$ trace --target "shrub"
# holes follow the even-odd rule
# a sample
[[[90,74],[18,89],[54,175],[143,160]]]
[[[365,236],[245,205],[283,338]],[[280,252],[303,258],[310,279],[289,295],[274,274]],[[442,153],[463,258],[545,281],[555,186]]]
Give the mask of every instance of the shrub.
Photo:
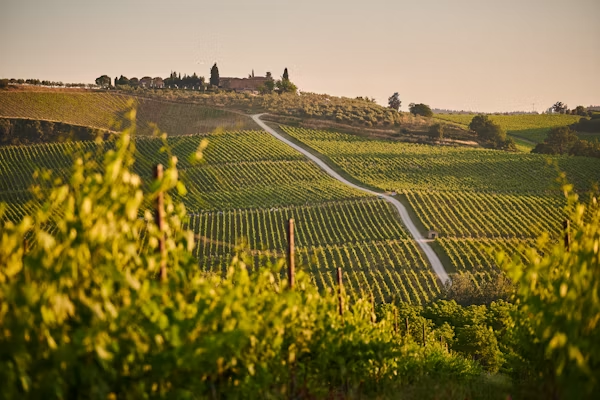
[[[577,195],[572,192],[572,186],[564,184],[563,188],[568,200],[567,212],[571,223],[571,241],[568,248],[562,243],[550,245],[547,234],[541,237],[536,248],[527,249],[524,259],[509,259],[505,254],[499,258],[507,272],[518,285],[517,295],[520,306],[515,316],[521,345],[521,360],[527,360],[530,377],[540,377],[550,396],[566,398],[596,398],[600,388],[600,250],[600,205],[595,197],[587,204],[579,203]],[[544,255],[540,256],[539,249],[544,249]]]
[[[444,126],[441,124],[437,123],[432,125],[429,128],[429,135],[430,139],[435,140],[441,140],[444,136]]]

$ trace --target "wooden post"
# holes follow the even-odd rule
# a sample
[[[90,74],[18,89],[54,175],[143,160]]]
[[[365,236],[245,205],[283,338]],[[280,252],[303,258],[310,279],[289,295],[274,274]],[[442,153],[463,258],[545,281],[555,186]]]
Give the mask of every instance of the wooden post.
[[[294,235],[294,219],[289,219],[287,228],[288,250],[287,254],[288,260],[288,285],[289,289],[293,289],[294,285],[295,277],[295,258]]]
[[[339,294],[339,315],[343,317],[343,310],[344,306],[343,301],[343,286],[342,275],[342,271],[341,267],[337,267],[337,279]]]
[[[160,265],[160,270],[159,279],[164,282],[167,276],[166,265],[166,252],[164,232],[164,194],[160,191],[157,196],[156,202],[155,217],[155,221],[158,227],[160,235],[159,239]],[[162,180],[163,176],[163,168],[162,164],[156,164],[154,171],[154,180]]]
[[[371,293],[371,322],[374,324],[376,321],[375,308],[374,296],[372,292]]]
[[[398,333],[398,311],[396,307],[394,305],[394,332],[396,336]]]
[[[564,242],[566,251],[570,251],[570,222],[567,218],[567,220],[564,220],[563,224],[564,232]]]
[[[409,320],[407,316],[405,319],[405,322],[406,334],[408,337],[409,333]]]
[[[426,332],[425,323],[423,323],[422,330],[423,342],[423,346],[426,346]]]

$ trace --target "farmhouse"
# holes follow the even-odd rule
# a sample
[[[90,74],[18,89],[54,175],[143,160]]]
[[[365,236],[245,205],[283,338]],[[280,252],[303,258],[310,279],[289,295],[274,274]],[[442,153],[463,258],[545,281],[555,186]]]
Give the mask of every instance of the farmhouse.
[[[140,87],[147,88],[164,88],[164,82],[162,78],[158,77],[152,78],[147,76],[142,78],[141,78],[138,83]]]
[[[255,77],[243,78],[223,77],[225,78],[220,78],[219,83],[220,83],[219,87],[229,90],[233,90],[237,92],[249,91],[252,92],[258,92],[261,86],[263,86],[268,79],[267,77]]]
[[[152,79],[152,83],[151,84],[153,88],[164,88],[164,83],[163,79],[159,77],[156,77]]]
[[[139,86],[144,88],[148,88],[151,86],[152,82],[152,78],[147,76],[142,78],[139,81]]]

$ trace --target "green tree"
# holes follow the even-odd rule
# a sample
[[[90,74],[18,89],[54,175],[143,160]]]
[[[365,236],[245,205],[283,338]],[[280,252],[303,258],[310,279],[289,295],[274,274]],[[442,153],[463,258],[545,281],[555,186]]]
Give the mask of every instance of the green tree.
[[[118,85],[129,85],[129,79],[126,77],[122,75],[118,78],[119,79],[115,78],[115,86]]]
[[[389,108],[394,110],[399,111],[399,110],[401,106],[401,101],[399,97],[399,93],[397,92],[395,92],[392,96],[388,98],[388,106]]]
[[[297,88],[295,84],[294,85],[291,81],[284,79],[280,80],[278,80],[275,84],[280,94],[281,93],[295,93],[297,92]]]
[[[491,372],[497,372],[503,362],[502,354],[499,348],[497,339],[493,330],[485,325],[478,324],[476,325],[466,325],[456,329],[456,342],[452,349],[472,357],[482,365],[487,370]]]
[[[107,75],[103,75],[95,79],[96,86],[97,85],[104,88],[109,87],[110,87],[111,83],[111,79]]]
[[[551,154],[568,154],[571,148],[577,143],[578,139],[576,132],[565,126],[566,127],[556,127],[551,129],[548,133],[546,138],[543,143],[538,144],[532,151],[532,153]]]
[[[8,87],[9,80],[7,79],[0,79],[0,89],[3,89]]]
[[[282,80],[289,80],[289,77],[288,70],[289,69],[285,68],[283,73]]]
[[[435,140],[441,140],[444,136],[444,125],[440,124],[441,123],[437,123],[432,125],[429,127],[429,135],[430,139]]]
[[[409,103],[409,111],[414,115],[420,115],[426,117],[432,117],[433,113],[431,109],[428,105],[421,103],[417,104],[413,103]]]
[[[560,102],[556,102],[552,107],[553,111],[557,113],[564,113],[568,107],[567,105],[559,101]]]
[[[587,116],[587,112],[584,106],[578,105],[574,110],[575,114],[581,116]]]
[[[267,74],[267,79],[264,84],[260,87],[259,91],[263,94],[268,94],[273,92],[275,88],[276,84],[269,72]]]
[[[218,87],[220,81],[219,72],[216,62],[211,69],[210,74],[210,78],[209,82],[211,86]],[[181,78],[179,75],[179,80],[181,80]]]
[[[478,136],[484,144],[490,147],[501,149],[505,149],[511,146],[512,141],[507,139],[506,131],[499,125],[490,120],[487,115],[480,114],[473,117],[468,128],[476,132]]]

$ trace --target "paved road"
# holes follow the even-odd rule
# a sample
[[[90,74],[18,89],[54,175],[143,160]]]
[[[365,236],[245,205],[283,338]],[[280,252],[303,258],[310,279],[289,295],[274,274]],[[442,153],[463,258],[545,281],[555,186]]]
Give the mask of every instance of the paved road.
[[[390,196],[381,194],[362,187],[350,182],[342,177],[332,169],[324,162],[303,148],[280,135],[274,130],[265,124],[260,118],[261,114],[252,115],[253,120],[266,131],[279,140],[285,143],[303,154],[314,162],[328,174],[339,181],[349,186],[370,194],[381,196],[395,207],[398,211],[404,224],[425,254],[435,272],[441,281],[445,283],[449,277],[437,255],[423,237],[411,219],[404,205],[394,198]]]

